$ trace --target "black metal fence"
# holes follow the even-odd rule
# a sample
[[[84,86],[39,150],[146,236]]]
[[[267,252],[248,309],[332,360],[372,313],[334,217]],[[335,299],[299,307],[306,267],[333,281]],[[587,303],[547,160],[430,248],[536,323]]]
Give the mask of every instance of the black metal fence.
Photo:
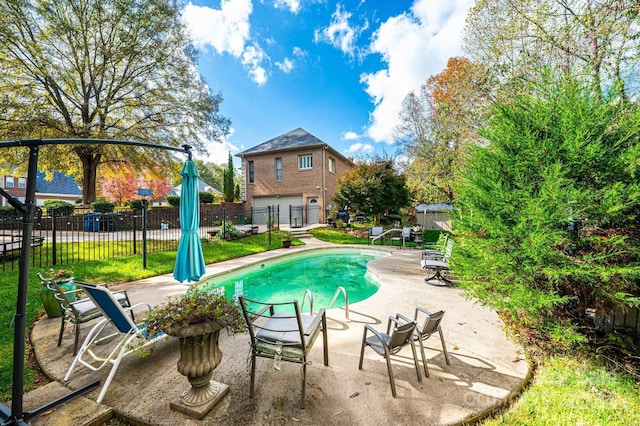
[[[105,259],[140,254],[143,250],[143,239],[147,253],[177,250],[180,235],[179,210],[175,208],[153,208],[146,211],[145,219],[141,210],[129,210],[112,213],[83,212],[67,216],[50,217],[46,216],[37,217],[34,226],[32,242],[28,247],[32,250],[31,267],[47,268],[60,264],[71,264],[84,261]],[[22,218],[0,217],[0,270],[4,271],[17,269],[19,256],[23,245],[21,236],[22,228]],[[245,225],[250,218],[244,216],[243,212],[223,209],[217,211],[201,209],[199,234],[203,240],[210,238],[224,228],[225,221],[238,225]],[[143,228],[143,219],[147,221]]]

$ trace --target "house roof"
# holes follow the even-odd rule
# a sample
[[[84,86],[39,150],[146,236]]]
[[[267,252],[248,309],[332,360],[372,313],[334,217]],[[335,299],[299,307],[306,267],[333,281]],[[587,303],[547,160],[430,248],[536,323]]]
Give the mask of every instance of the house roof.
[[[201,180],[198,180],[198,188],[199,192],[207,192],[211,193],[215,195],[223,195],[220,191]],[[169,191],[168,195],[178,195],[178,197],[181,193],[181,185],[179,185],[174,187]]]
[[[416,207],[416,213],[433,212],[437,212],[450,211],[454,209],[451,204],[440,203],[438,204],[418,204]]]
[[[237,156],[240,156],[248,154],[254,154],[269,151],[308,147],[322,145],[328,145],[318,138],[301,128],[298,128],[276,137],[254,147],[237,154]]]
[[[41,172],[38,172],[36,178],[36,185],[35,192],[41,194],[53,194],[68,195],[81,196],[82,192],[74,179],[71,177],[58,172],[53,172],[53,177],[51,181],[45,180],[45,173]]]
[[[330,146],[325,142],[300,127],[262,143],[237,154],[236,157],[243,157],[247,155],[269,152],[280,151],[322,146],[326,146],[337,155],[341,157],[345,160],[354,163],[351,159],[346,158]]]

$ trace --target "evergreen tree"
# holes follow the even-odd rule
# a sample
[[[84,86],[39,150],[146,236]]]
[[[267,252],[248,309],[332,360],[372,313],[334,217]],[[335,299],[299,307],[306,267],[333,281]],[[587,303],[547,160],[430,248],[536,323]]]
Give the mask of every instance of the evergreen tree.
[[[224,200],[227,202],[233,202],[235,194],[235,178],[234,174],[233,161],[231,153],[229,151],[227,168],[224,172],[224,189],[223,187]]]
[[[619,96],[603,99],[592,95],[589,86],[570,79],[555,79],[548,76],[542,83],[532,83],[528,90],[508,101],[496,104],[490,121],[482,134],[488,143],[472,147],[457,186],[457,212],[453,224],[458,234],[452,260],[452,268],[470,295],[512,317],[521,324],[536,328],[553,341],[571,342],[583,338],[576,332],[585,323],[585,308],[596,308],[602,315],[616,305],[638,303],[640,268],[639,236],[640,184],[638,180],[640,149],[640,116],[637,106],[622,102]]]

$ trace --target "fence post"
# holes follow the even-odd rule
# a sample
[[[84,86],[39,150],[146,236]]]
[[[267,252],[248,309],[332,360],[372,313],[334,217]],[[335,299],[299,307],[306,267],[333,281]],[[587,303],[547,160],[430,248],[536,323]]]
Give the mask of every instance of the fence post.
[[[142,266],[145,270],[147,266],[147,240],[146,236],[147,222],[147,212],[148,200],[144,199],[142,201]]]
[[[57,242],[56,233],[57,235],[56,217],[55,213],[52,216],[52,265],[57,265]],[[55,212],[55,209],[53,209],[54,211]]]

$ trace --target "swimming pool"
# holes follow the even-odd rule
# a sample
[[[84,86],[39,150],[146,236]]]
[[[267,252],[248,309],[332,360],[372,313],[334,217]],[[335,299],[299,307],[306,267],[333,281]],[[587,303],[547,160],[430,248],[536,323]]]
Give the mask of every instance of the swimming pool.
[[[368,298],[378,290],[379,286],[374,277],[367,272],[366,264],[370,261],[388,255],[384,252],[369,249],[349,248],[327,248],[310,250],[272,259],[228,273],[214,276],[207,279],[198,288],[206,291],[224,287],[227,298],[236,298],[240,295],[256,300],[272,302],[284,302],[296,299],[301,303],[307,288],[312,292],[315,310],[323,307],[328,308],[335,293],[340,285],[346,289],[350,304]],[[340,294],[335,303],[335,307],[344,306],[344,299]],[[309,308],[308,300],[305,304],[305,311]]]

